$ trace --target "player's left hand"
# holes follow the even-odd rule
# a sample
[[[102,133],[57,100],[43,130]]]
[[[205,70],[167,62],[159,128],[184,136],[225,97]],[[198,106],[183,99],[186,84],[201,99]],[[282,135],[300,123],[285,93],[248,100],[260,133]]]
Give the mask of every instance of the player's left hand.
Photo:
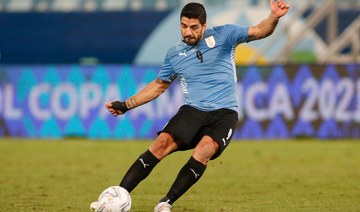
[[[285,15],[288,11],[290,7],[285,1],[281,0],[270,0],[270,4],[271,10],[273,17],[278,18],[279,18]]]

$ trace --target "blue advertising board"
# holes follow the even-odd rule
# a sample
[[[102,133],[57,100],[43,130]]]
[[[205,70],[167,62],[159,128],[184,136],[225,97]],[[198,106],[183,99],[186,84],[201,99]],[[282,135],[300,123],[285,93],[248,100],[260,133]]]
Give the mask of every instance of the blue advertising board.
[[[180,84],[176,81],[167,91],[154,101],[130,111],[123,116],[115,118],[104,108],[104,103],[118,99],[123,100],[133,95],[144,87],[148,83],[156,78],[159,66],[104,65],[89,66],[71,65],[10,65],[0,67],[0,137],[52,138],[81,137],[96,139],[123,139],[154,138],[156,134],[177,111],[184,101]],[[329,65],[319,66],[300,65],[286,66],[279,65],[271,66],[247,66],[238,68],[239,126],[234,135],[234,139],[283,139],[299,137],[332,138],[360,138],[360,71],[359,64],[349,64],[345,65]]]

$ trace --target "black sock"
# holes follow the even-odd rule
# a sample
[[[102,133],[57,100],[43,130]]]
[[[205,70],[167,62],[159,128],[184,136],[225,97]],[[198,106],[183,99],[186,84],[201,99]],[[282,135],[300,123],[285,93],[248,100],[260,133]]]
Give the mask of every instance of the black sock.
[[[129,193],[144,179],[149,175],[152,170],[160,160],[155,157],[149,150],[147,150],[138,158],[128,170],[124,177],[120,183],[120,186],[126,189]]]
[[[172,186],[167,194],[160,202],[167,202],[170,204],[172,204],[180,197],[194,184],[198,181],[204,172],[206,168],[206,165],[205,165],[191,157],[188,161],[183,167],[180,171]]]

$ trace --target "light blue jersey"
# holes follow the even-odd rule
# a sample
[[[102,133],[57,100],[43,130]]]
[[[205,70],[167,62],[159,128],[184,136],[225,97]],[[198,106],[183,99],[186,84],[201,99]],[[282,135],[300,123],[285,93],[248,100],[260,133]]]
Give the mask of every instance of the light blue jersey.
[[[231,109],[237,111],[238,103],[237,92],[235,58],[234,60],[235,49],[238,44],[248,41],[248,28],[236,25],[229,24],[210,28],[205,31],[204,37],[196,46],[190,46],[183,42],[170,48],[167,53],[166,57],[158,76],[163,81],[173,82],[179,75],[182,89],[185,95],[185,104],[192,106],[200,110],[207,111],[211,111],[223,108]]]

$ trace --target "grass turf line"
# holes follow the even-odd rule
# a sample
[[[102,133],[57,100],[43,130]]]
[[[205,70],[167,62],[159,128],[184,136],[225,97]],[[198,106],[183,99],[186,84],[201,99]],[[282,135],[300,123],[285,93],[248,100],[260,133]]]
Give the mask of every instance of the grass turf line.
[[[360,142],[352,141],[298,141],[290,140],[267,142],[233,141],[220,158],[210,162],[202,179],[174,204],[173,211],[235,211],[351,211],[360,211]],[[117,185],[127,169],[132,163],[149,145],[149,141],[124,141],[64,140],[37,141],[31,140],[1,139],[0,144],[1,153],[0,196],[1,211],[89,211],[89,203],[96,199],[102,190],[111,185]],[[132,212],[152,211],[157,202],[167,191],[180,169],[190,156],[192,151],[174,153],[164,159],[153,171],[147,179],[132,192],[133,205]]]

